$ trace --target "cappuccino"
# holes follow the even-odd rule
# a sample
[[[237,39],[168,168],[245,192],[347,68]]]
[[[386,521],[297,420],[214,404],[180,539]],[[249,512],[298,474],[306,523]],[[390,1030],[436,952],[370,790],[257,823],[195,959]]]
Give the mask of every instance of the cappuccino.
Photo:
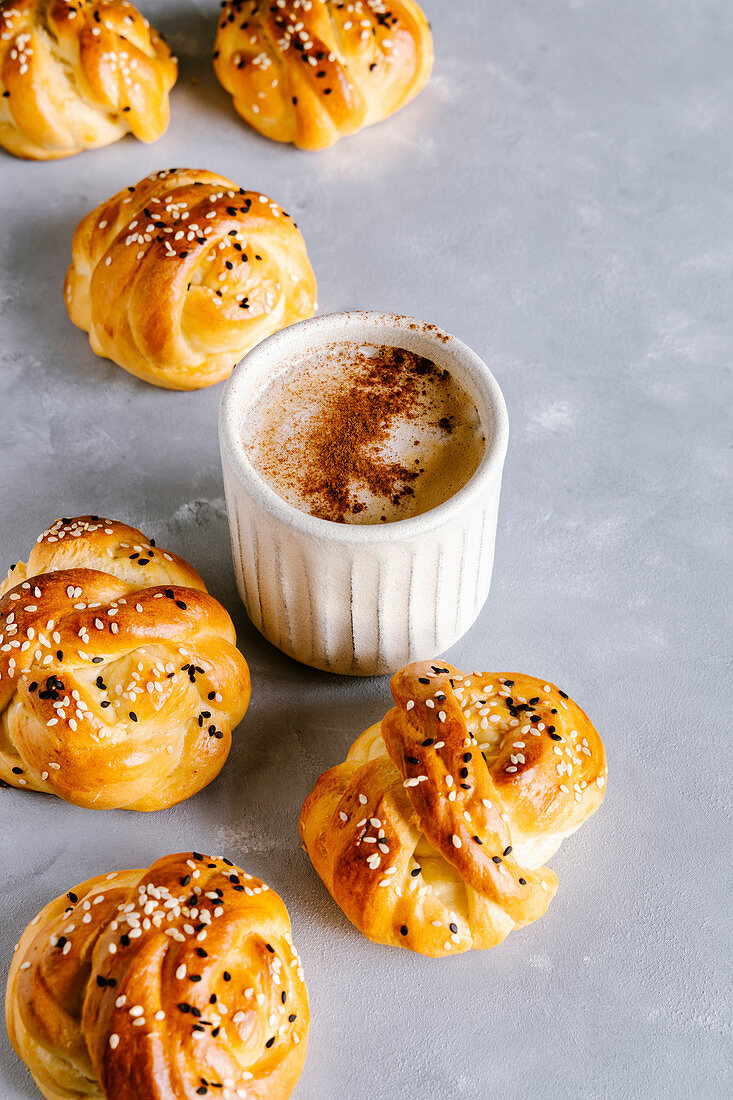
[[[420,356],[396,347],[346,343],[328,346],[282,370],[252,404],[244,424],[243,441],[250,463],[271,488],[293,507],[326,520],[356,524],[381,524],[419,515],[446,501],[466,484],[478,468],[485,451],[486,440],[475,404],[468,393],[448,371]]]

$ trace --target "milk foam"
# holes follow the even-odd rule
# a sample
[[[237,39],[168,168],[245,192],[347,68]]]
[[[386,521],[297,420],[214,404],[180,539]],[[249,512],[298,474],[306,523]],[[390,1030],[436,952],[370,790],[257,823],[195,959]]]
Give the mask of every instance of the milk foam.
[[[419,515],[446,501],[465,485],[478,468],[487,443],[476,407],[468,393],[450,373],[415,355],[371,345],[335,344],[283,368],[254,402],[243,425],[243,441],[250,462],[272,489],[295,508],[322,518],[357,524],[381,524]],[[377,439],[364,438],[355,463],[342,464],[339,479],[333,475],[334,462],[344,453],[344,439],[367,421],[372,423],[376,414],[385,427]],[[360,419],[358,408],[369,410]],[[330,486],[338,481],[338,493]]]

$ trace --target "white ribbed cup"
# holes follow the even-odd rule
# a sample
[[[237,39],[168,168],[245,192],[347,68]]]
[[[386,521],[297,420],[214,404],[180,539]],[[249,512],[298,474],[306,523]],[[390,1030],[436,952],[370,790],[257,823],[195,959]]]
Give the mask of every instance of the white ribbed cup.
[[[431,325],[410,318],[376,312],[350,312],[312,318],[274,334],[251,350],[235,369],[226,386],[221,403],[219,432],[225,491],[238,589],[251,621],[269,641],[296,660],[320,669],[347,675],[371,675],[392,672],[411,661],[437,656],[461,637],[474,622],[488,594],[492,570],[501,479],[508,438],[508,420],[502,392],[485,363],[461,341]],[[347,525],[324,520],[299,511],[282,499],[255,471],[242,445],[243,427],[249,407],[279,371],[324,346],[343,341],[396,346],[426,357],[449,371],[474,399],[487,440],[485,455],[471,480],[448,501],[422,515],[380,525]]]

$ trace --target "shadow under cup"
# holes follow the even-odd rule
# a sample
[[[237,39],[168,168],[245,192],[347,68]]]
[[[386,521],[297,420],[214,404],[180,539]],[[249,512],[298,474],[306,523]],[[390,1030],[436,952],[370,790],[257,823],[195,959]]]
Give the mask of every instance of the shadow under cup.
[[[236,367],[227,384],[221,401],[219,433],[225,492],[237,585],[250,620],[271,643],[298,661],[322,670],[348,675],[373,675],[392,672],[413,660],[435,657],[457,641],[473,624],[488,595],[492,571],[501,480],[508,439],[508,420],[502,392],[485,363],[461,341],[429,324],[411,318],[377,312],[349,312],[312,318],[274,334],[250,351]],[[251,465],[243,441],[247,412],[278,372],[336,343],[396,346],[428,359],[450,372],[475,403],[487,447],[471,480],[445,502],[425,513],[385,524],[363,525],[330,522],[296,509],[276,493]]]

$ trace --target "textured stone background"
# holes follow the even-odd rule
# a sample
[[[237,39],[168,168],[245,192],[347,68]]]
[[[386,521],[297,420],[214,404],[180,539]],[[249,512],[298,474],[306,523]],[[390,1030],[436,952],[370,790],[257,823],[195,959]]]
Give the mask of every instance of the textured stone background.
[[[196,799],[155,816],[86,812],[42,796],[0,791],[2,969],[23,926],[49,898],[102,869],[146,865],[162,852],[191,847],[228,855],[271,883],[287,900],[307,971],[313,1014],[309,1059],[296,1096],[305,1100],[723,1097],[731,1094],[731,972],[721,933],[730,932],[729,745],[725,680],[726,500],[723,415],[730,393],[733,214],[731,163],[733,13],[728,0],[424,0],[436,34],[437,68],[427,91],[401,115],[321,154],[307,154],[269,143],[241,125],[209,67],[217,6],[210,0],[150,0],[141,7],[169,37],[182,62],[169,134],[150,148],[131,140],[58,164],[26,164],[1,155],[0,244],[0,561],[16,560],[55,515],[98,512],[130,520],[192,560],[233,615],[253,674],[254,700],[222,777]],[[281,201],[302,227],[319,280],[321,311],[373,307],[413,314],[453,331],[484,355],[505,391],[511,426],[492,595],[477,626],[449,655],[458,666],[525,671],[557,681],[587,709],[605,739],[611,764],[607,803],[553,860],[561,888],[546,917],[491,952],[437,962],[371,945],[353,930],[330,900],[300,848],[296,828],[300,803],[322,769],[341,758],[354,737],[388,708],[387,680],[347,681],[312,672],[283,658],[255,634],[237,601],[229,553],[216,436],[219,388],[187,395],[155,390],[96,357],[65,315],[61,287],[75,224],[88,209],[149,171],[174,165],[209,167]],[[0,1042],[0,1095],[10,1100],[36,1095],[5,1039]]]

